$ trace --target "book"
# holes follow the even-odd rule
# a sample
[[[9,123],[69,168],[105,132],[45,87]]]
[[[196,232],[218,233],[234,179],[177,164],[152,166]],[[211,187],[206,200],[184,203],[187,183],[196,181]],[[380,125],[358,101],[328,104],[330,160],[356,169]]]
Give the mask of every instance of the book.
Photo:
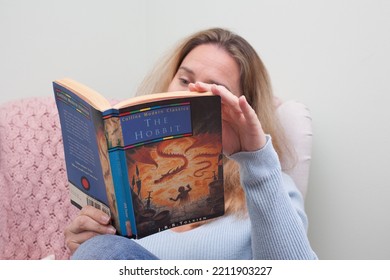
[[[223,180],[221,98],[211,93],[197,93],[184,91],[159,93],[133,97],[113,105],[98,92],[74,80],[67,78],[53,81],[53,88],[61,126],[67,175],[69,183],[71,203],[79,208],[91,205],[109,214],[118,234],[131,238],[140,238],[175,227],[214,218],[224,214],[224,187]]]

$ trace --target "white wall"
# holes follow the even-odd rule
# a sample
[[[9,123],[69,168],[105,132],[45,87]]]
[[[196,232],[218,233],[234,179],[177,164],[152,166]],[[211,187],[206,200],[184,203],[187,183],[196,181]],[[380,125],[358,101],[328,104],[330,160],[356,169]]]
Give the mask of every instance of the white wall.
[[[0,102],[22,97],[51,95],[51,80],[67,76],[79,80],[112,98],[123,98],[131,95],[137,84],[156,59],[178,39],[201,28],[215,26],[228,27],[246,37],[256,48],[268,67],[277,94],[285,99],[296,99],[308,105],[312,111],[314,136],[313,156],[309,192],[306,205],[310,221],[309,236],[314,249],[322,259],[390,259],[390,173],[388,164],[390,157],[390,128],[388,122],[390,118],[390,84],[387,77],[390,73],[390,2],[384,0],[284,1],[208,0],[186,1],[175,0],[153,1],[100,1],[0,0]]]

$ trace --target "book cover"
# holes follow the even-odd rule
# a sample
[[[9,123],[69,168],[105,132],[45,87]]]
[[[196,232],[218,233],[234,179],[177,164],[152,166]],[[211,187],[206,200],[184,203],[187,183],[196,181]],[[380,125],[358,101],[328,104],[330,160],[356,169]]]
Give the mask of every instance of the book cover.
[[[223,182],[221,104],[220,97],[212,95],[185,96],[159,100],[148,101],[118,109],[98,110],[70,90],[54,83],[54,87],[62,126],[68,175],[71,188],[88,203],[109,211],[120,234],[129,237],[139,238],[171,228],[213,218],[224,214],[224,193]],[[83,152],[74,149],[80,142],[79,137],[85,140]],[[75,205],[81,206],[86,205],[79,202]]]
[[[120,110],[119,117],[122,129],[123,145],[127,168],[127,189],[134,209],[135,233],[139,238],[156,232],[222,215],[224,211],[221,124],[220,98],[216,96],[204,96],[154,102]]]

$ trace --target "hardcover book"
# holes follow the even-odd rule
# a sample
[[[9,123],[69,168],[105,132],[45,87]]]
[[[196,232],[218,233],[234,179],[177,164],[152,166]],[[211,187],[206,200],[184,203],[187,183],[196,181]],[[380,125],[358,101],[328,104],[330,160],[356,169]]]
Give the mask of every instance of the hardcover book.
[[[71,79],[61,79],[53,82],[54,93],[59,114],[63,140],[64,151],[72,204],[80,208],[86,205],[91,205],[109,214],[118,234],[132,238],[141,238],[160,231],[183,225],[210,219],[224,214],[224,189],[223,180],[221,98],[210,93],[176,92],[158,93],[130,98],[111,106],[110,102],[97,92]]]

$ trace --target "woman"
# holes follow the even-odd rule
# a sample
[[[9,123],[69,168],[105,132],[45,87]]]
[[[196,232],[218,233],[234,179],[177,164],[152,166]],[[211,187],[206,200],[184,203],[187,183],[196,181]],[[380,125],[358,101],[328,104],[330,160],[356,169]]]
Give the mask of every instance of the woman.
[[[275,113],[275,104],[267,71],[256,52],[245,39],[227,30],[217,28],[202,31],[190,36],[177,46],[169,56],[157,66],[140,87],[138,95],[157,92],[186,90],[202,92],[209,91],[221,96],[223,112],[223,150],[227,159],[224,166],[226,198],[226,216],[203,223],[182,226],[146,237],[135,241],[114,235],[115,230],[109,223],[109,219],[104,213],[91,207],[85,207],[65,231],[66,242],[74,258],[99,259],[275,259],[317,259],[311,248],[306,234],[307,224],[302,197],[293,181],[281,171],[280,160],[292,157]]]

